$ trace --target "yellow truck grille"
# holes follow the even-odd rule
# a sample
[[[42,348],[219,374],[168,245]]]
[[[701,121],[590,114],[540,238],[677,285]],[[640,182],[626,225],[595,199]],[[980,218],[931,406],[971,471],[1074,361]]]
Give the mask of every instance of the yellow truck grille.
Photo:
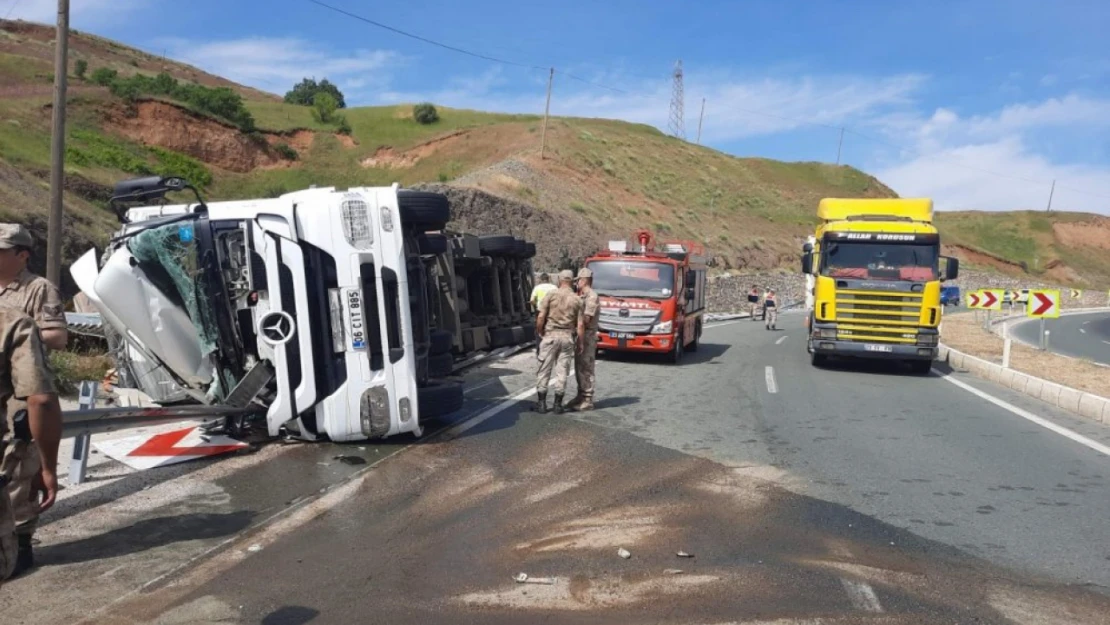
[[[838,290],[835,298],[838,339],[845,340],[874,342],[915,343],[917,330],[920,325],[923,300],[922,294],[877,292],[850,290]]]

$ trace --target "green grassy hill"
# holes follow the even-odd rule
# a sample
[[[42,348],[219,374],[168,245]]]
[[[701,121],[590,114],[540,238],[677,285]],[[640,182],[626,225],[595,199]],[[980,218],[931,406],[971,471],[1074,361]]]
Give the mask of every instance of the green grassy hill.
[[[440,121],[425,125],[412,119],[411,105],[341,110],[351,131],[345,135],[339,122],[321,123],[307,107],[284,104],[278,97],[97,37],[75,32],[72,38],[67,137],[67,254],[69,258],[104,240],[116,225],[105,204],[113,181],[146,173],[178,173],[201,185],[210,199],[269,197],[315,184],[336,186],[435,183],[474,187],[539,208],[553,215],[563,231],[549,241],[537,235],[541,248],[571,238],[600,242],[645,226],[663,235],[704,242],[719,268],[745,271],[795,268],[802,238],[814,228],[816,203],[824,196],[891,197],[893,192],[871,176],[850,167],[735,157],[669,137],[648,126],[598,119],[553,118],[548,126],[546,158],[539,158],[541,117],[439,108]],[[48,187],[53,29],[19,22],[0,22],[0,218],[21,221],[44,234]],[[1110,219],[1080,213],[940,213],[937,219],[951,250],[973,266],[1015,274],[1030,272],[1070,284],[1110,284]],[[123,82],[173,83],[161,92],[130,92],[93,83],[94,72],[112,69]],[[225,89],[243,103],[237,111],[215,110],[210,101],[195,97],[193,85]],[[75,75],[78,60],[89,66],[83,79]],[[249,111],[250,127],[239,113]]]

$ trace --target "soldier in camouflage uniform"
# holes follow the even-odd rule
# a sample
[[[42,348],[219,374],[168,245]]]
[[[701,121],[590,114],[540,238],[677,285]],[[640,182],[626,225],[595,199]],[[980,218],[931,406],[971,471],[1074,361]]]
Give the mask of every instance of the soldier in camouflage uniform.
[[[589,411],[594,409],[594,394],[596,359],[599,327],[599,297],[592,287],[592,271],[586,267],[578,272],[579,294],[583,304],[583,317],[584,335],[580,349],[575,359],[576,379],[578,388],[577,395],[567,406],[570,410]]]
[[[0,582],[33,567],[30,536],[16,528],[16,516],[36,515],[52,506],[58,490],[56,474],[57,455],[62,429],[61,411],[40,333],[31,318],[20,312],[9,308],[0,308],[0,414],[0,468]],[[9,402],[13,398],[21,401],[26,408],[19,410],[13,417],[14,428],[9,432],[7,413]],[[41,468],[28,466],[29,450],[37,446],[43,461]]]
[[[554,413],[563,414],[563,401],[569,369],[574,357],[576,346],[575,335],[577,331],[577,349],[581,351],[584,332],[581,300],[570,287],[575,275],[567,269],[559,273],[559,287],[541,300],[536,323],[536,333],[541,338],[540,349],[540,364],[537,374],[537,402],[534,410],[542,414],[547,412],[547,396],[549,383],[554,386]]]
[[[49,281],[28,271],[27,266],[35,245],[31,235],[22,225],[5,223],[0,225],[0,305],[11,307],[22,311],[33,319],[38,327],[44,344],[51,350],[64,350],[68,339],[66,319],[59,289]]]

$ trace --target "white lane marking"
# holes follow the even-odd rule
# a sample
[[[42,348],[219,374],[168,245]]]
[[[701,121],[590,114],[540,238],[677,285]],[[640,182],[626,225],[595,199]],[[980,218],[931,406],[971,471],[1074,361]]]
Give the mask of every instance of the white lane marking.
[[[472,392],[494,383],[498,382],[501,379],[496,377],[474,385],[464,389],[464,394]]]
[[[949,375],[942,375],[943,379],[985,400],[1009,411],[1014,414],[1046,428],[1105,455],[1110,456],[1110,447],[1081,435],[1069,429],[1056,424],[976,388]]]
[[[534,385],[522,390],[473,417],[444,431],[438,432],[435,436],[449,439],[456,437],[460,434],[478,425],[512,406],[521,400],[536,393]]]
[[[1110,341],[1103,340],[1102,342],[1106,344],[1110,345]]]
[[[718,322],[708,323],[702,327],[706,330],[716,328],[723,327],[740,323],[744,322],[749,323],[754,323],[748,318],[743,318],[741,319],[733,320],[722,322]]]
[[[775,341],[775,344],[778,345],[782,344],[788,337],[787,335],[782,336],[782,337]]]
[[[1084,334],[1086,333],[1086,330],[1082,328],[1080,328],[1079,331]]]
[[[852,603],[858,610],[879,613],[884,611],[873,589],[868,583],[842,578],[840,580]]]
[[[777,393],[777,386],[775,378],[774,371],[772,366],[766,366],[765,371],[765,378],[768,392],[773,394]]]

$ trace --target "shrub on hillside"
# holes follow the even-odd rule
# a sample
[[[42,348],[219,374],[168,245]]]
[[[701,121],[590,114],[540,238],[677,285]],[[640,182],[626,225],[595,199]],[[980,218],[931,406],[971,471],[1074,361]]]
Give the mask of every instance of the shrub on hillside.
[[[104,73],[100,78],[109,82],[97,84],[108,84],[113,94],[128,101],[133,101],[142,96],[163,96],[186,103],[197,110],[229,121],[245,132],[252,132],[255,128],[253,117],[247,109],[240,94],[227,87],[212,88],[190,83],[181,83],[167,73],[163,72],[154,77],[140,74],[125,78],[119,76],[112,70],[111,77]],[[93,73],[93,81],[97,83],[97,78],[102,68]]]
[[[109,86],[118,78],[118,72],[113,69],[105,67],[100,67],[93,71],[91,77],[91,81],[95,84],[103,86]]]
[[[287,160],[297,160],[299,155],[296,150],[286,143],[279,143],[274,146],[275,151],[283,158]]]
[[[305,78],[291,90],[285,94],[284,99],[286,103],[304,106],[313,106],[316,95],[320,93],[327,93],[335,99],[337,109],[346,108],[345,98],[336,85],[330,82],[325,78],[318,83],[313,79]]]
[[[339,134],[350,136],[352,134],[353,130],[351,126],[344,115],[338,116],[339,122],[339,126],[337,130]]]
[[[83,59],[78,59],[75,63],[75,74],[78,79],[84,80],[86,73],[88,69],[88,62]]]
[[[432,103],[420,103],[413,106],[413,117],[419,124],[432,124],[439,120],[438,112]]]
[[[338,108],[338,103],[334,96],[326,92],[318,92],[313,98],[313,108],[319,120],[324,123],[328,123],[332,121]]]

